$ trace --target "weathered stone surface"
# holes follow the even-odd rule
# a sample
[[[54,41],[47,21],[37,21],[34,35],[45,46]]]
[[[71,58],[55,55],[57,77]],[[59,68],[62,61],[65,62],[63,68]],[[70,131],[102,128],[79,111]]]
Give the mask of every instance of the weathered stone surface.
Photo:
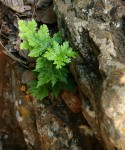
[[[71,118],[70,117],[67,110],[66,110],[64,105],[61,103],[54,106],[49,104],[47,107],[46,104],[42,103],[43,104],[38,104],[36,114],[36,119],[37,117],[36,123],[38,131],[40,134],[40,138],[42,142],[42,147],[44,150],[53,149],[53,148],[55,149],[70,150],[68,149],[77,150],[83,149],[81,148],[85,146],[81,144],[80,143],[80,139],[78,139],[78,135],[74,134],[72,129],[71,129],[69,125],[73,124],[71,122],[71,124],[69,123]],[[46,102],[44,103],[51,103],[50,101],[46,100],[45,100]],[[58,115],[56,114],[58,111]]]
[[[62,30],[64,36],[70,40],[71,44],[79,53],[78,59],[72,61],[70,68],[74,76],[79,88],[82,100],[82,110],[83,114],[91,128],[94,134],[106,149],[111,150],[115,149],[124,150],[125,148],[125,130],[124,126],[125,120],[125,93],[124,95],[125,87],[125,54],[124,50],[125,40],[125,33],[124,29],[125,19],[124,13],[125,5],[124,1],[116,0],[102,1],[92,0],[75,0],[71,1],[65,0],[54,0],[54,9],[57,15],[59,29]]]
[[[0,51],[0,150],[4,150],[3,149],[7,150],[18,149],[22,149],[26,150],[27,148],[23,137],[23,133],[16,119],[14,109],[14,98],[13,96],[11,87],[12,87],[11,73],[11,69],[10,64],[14,63],[13,62],[11,59]],[[1,46],[0,49],[1,51]]]
[[[81,112],[81,106],[82,104],[81,99],[77,90],[74,90],[74,92],[72,91],[63,90],[65,91],[61,92],[61,96],[64,101],[69,108],[75,113]]]
[[[49,97],[42,102],[38,102],[30,96],[27,88],[27,84],[31,79],[35,79],[31,71],[24,69],[21,65],[25,64],[21,57],[19,60],[10,53],[8,53],[12,55],[9,55],[12,59],[2,53],[0,53],[0,96],[1,94],[0,103],[1,101],[0,110],[0,149],[9,150],[54,150],[58,149],[65,150],[90,150],[95,149],[102,150],[102,148],[96,139],[91,129],[81,113],[81,101],[79,97],[78,93],[70,92],[63,92],[61,97],[59,99],[55,99],[50,93]],[[12,11],[9,11],[9,6],[8,4],[8,9],[4,8],[8,11],[6,14],[7,19],[4,23],[1,19],[5,16],[2,7],[0,11],[1,15],[0,20],[7,29],[2,33],[3,35],[7,33],[7,39],[3,39],[2,43],[8,46],[3,51],[8,55],[7,51],[14,52],[13,49],[19,50],[19,46],[20,40],[15,41],[16,36],[12,36],[17,34],[17,30],[15,30],[17,26],[17,19],[11,19],[14,17]],[[19,0],[15,4],[13,0],[15,11],[20,13],[20,16],[17,12],[17,16],[19,15],[20,19],[25,19],[24,15],[28,17],[32,14],[33,16],[34,12],[33,1],[25,1],[22,6],[19,3],[20,8],[23,8],[28,4],[32,5],[33,10],[33,14],[27,10],[23,12],[23,9],[16,11]],[[50,6],[49,14],[46,18],[49,22],[45,23],[53,23],[57,20],[53,22],[53,18],[51,18],[52,7]],[[54,33],[56,28],[54,24],[50,31],[51,35]],[[25,58],[27,58],[27,53],[20,54]],[[4,1],[2,0],[3,3],[12,2],[8,0]],[[33,64],[29,67],[34,67],[34,60],[32,60]],[[14,27],[14,30],[10,30],[13,29],[7,27]],[[13,25],[11,21],[15,24],[15,28]],[[0,44],[0,52],[2,48]],[[17,62],[21,63],[20,66]],[[12,9],[13,5],[10,5]],[[24,16],[22,16],[22,11],[23,13]],[[66,106],[64,103],[65,100]],[[26,65],[23,66],[27,67]]]
[[[57,22],[57,19],[55,14],[53,10],[53,5],[50,6],[45,9],[42,9],[42,6],[41,9],[36,10],[36,18],[35,16],[36,21],[41,21],[43,23],[49,24],[53,24]]]
[[[15,11],[19,13],[24,13],[26,11],[31,10],[31,6],[25,5],[24,6],[24,1],[22,0],[10,0],[12,1],[8,0],[1,0],[1,2]]]
[[[18,63],[14,63],[13,60],[0,51],[0,100],[1,105],[0,106],[0,150],[52,150],[56,149],[67,150],[90,150],[94,149],[102,150],[102,148],[97,141],[94,136],[90,128],[81,113],[78,113],[79,108],[81,103],[77,99],[75,94],[69,94],[72,101],[75,96],[75,104],[78,103],[77,107],[73,107],[74,113],[65,105],[63,100],[59,99],[46,99],[41,102],[38,102],[30,96],[27,87],[27,77],[29,72],[29,78],[32,78],[32,74],[30,75],[31,72],[21,67]],[[0,50],[3,48],[0,46]]]

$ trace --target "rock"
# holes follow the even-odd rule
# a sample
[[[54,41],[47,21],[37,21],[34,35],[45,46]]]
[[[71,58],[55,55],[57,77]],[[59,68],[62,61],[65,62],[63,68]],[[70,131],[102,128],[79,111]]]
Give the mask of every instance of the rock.
[[[11,59],[3,53],[1,52],[2,48],[0,46],[0,150],[7,149],[9,150],[14,149],[22,149],[26,150],[26,144],[24,140],[22,131],[18,123],[17,122],[14,111],[14,103],[15,97],[13,97],[14,95],[12,93],[11,71],[12,71],[11,68],[10,64],[12,64],[13,60]]]
[[[0,150],[3,150],[3,145],[1,141],[0,142]]]
[[[3,2],[0,2],[0,27],[1,25],[3,16],[7,13],[8,10],[4,8],[6,7],[1,3]],[[5,10],[6,10],[6,11],[5,12]]]
[[[72,150],[85,150],[89,144],[89,149],[97,148],[98,150],[102,150],[102,149],[93,135],[91,130],[81,113],[77,111],[77,114],[72,112],[64,103],[63,100],[59,99],[54,104],[54,99],[52,100],[46,98],[41,102],[38,101],[30,96],[26,84],[21,84],[21,79],[26,81],[25,83],[30,82],[26,80],[31,72],[29,70],[27,71],[17,63],[13,64],[13,60],[0,51],[0,103],[1,103],[0,108],[0,149],[11,150],[15,149],[26,150],[47,150],[51,149]],[[75,97],[75,93],[73,94],[70,93],[71,96]],[[3,48],[0,46],[0,50]],[[79,111],[79,106],[78,109]],[[22,78],[23,75],[23,79]]]
[[[32,5],[34,5],[35,1],[36,0],[26,0],[26,3]]]
[[[40,138],[42,142],[42,146],[44,150],[53,149],[53,148],[58,149],[62,149],[68,150],[70,149],[74,150],[78,150],[82,148],[81,144],[75,141],[79,141],[77,136],[75,139],[72,129],[69,126],[68,128],[69,120],[69,115],[67,111],[63,105],[55,105],[57,106],[48,105],[47,108],[45,104],[37,104],[37,108],[36,115],[37,118],[36,123],[38,131],[40,135]],[[56,111],[60,110],[61,113],[62,111],[62,115],[58,111],[58,116],[56,112]]]
[[[124,6],[121,1],[116,2],[115,0],[103,1],[99,1],[95,0],[91,1],[75,0],[54,0],[54,8],[58,18],[58,25],[64,36],[68,39],[75,50],[78,51],[79,55],[75,61],[73,58],[70,68],[73,74],[79,89],[80,96],[73,91],[69,92],[66,91],[62,93],[61,97],[63,101],[59,98],[58,100],[47,98],[41,102],[37,102],[36,99],[30,96],[26,85],[32,78],[32,74],[29,78],[31,72],[27,71],[22,67],[9,58],[0,51],[0,103],[1,101],[0,110],[0,146],[4,149],[42,150],[41,149],[47,150],[50,149],[75,150],[88,150],[96,149],[101,150],[105,148],[109,150],[116,149],[124,149],[124,79],[124,34],[122,33],[124,24],[124,11],[120,12],[121,4],[123,8]],[[44,17],[40,15],[43,10],[39,12],[38,21],[45,23],[55,23],[55,22],[51,15],[53,9],[50,5],[44,12]],[[26,12],[22,9],[20,12],[22,15],[22,10]],[[101,147],[100,142],[104,148]]]
[[[45,9],[37,10],[36,11],[36,18],[35,16],[36,21],[41,21],[42,23],[51,24],[58,22],[57,21],[57,19],[55,13],[53,11],[53,5],[50,6]]]
[[[82,103],[79,95],[74,93],[70,91],[64,90],[61,94],[62,99],[63,99],[68,107],[75,113],[77,113],[81,111],[81,105]]]
[[[37,8],[45,7],[49,6],[52,2],[54,0],[38,0],[37,4]]]
[[[82,112],[90,127],[97,139],[102,143],[103,147],[109,150],[115,150],[113,149],[124,150],[125,148],[125,134],[124,130],[125,114],[125,100],[124,96],[125,86],[124,75],[125,65],[124,44],[125,46],[124,27],[125,22],[124,17],[124,12],[125,6],[123,1],[110,0],[108,1],[95,1],[97,0],[90,1],[76,0],[72,1],[54,0],[54,9],[57,15],[58,21],[58,25],[64,36],[68,39],[75,50],[78,51],[79,55],[76,59],[72,61],[70,68],[73,74],[77,84],[79,88],[80,94],[82,101]]]
[[[35,73],[34,75],[33,71],[27,70],[23,72],[21,79],[21,83],[23,84],[27,84],[27,86],[29,82],[35,80],[36,78]]]
[[[5,0],[1,0],[1,2],[5,5],[9,7],[13,10],[19,13],[25,13],[23,12],[31,10],[31,6],[25,5],[24,6],[24,2],[19,0],[11,0],[13,1]]]

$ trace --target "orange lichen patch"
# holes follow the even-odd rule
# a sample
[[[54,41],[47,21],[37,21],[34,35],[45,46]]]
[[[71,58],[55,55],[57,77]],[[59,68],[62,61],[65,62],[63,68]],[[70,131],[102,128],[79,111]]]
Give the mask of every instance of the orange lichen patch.
[[[29,112],[26,107],[22,106],[20,108],[20,112],[22,116],[28,116],[29,114]]]
[[[25,100],[27,101],[31,101],[30,96],[31,95],[25,95]]]
[[[26,91],[26,87],[25,86],[21,86],[21,92],[25,92]]]

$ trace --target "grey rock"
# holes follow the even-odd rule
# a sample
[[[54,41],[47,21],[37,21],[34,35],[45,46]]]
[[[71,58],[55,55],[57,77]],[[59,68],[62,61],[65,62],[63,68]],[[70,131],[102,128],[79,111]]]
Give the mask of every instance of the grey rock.
[[[124,128],[125,116],[125,100],[124,96],[125,86],[125,58],[124,47],[125,43],[124,28],[122,25],[125,23],[124,18],[124,6],[121,1],[113,0],[105,1],[89,0],[85,1],[81,0],[74,0],[65,4],[63,0],[54,0],[54,9],[57,15],[58,21],[58,25],[63,34],[70,42],[73,46],[76,51],[78,51],[79,55],[76,59],[71,62],[70,68],[78,85],[81,94],[82,104],[82,110],[83,114],[91,128],[96,138],[102,143],[103,147],[109,150],[113,150],[116,149],[121,150],[125,150],[125,132]]]
[[[53,0],[38,0],[37,4],[37,8],[41,8],[42,6],[46,7],[50,5],[50,2],[51,4]]]

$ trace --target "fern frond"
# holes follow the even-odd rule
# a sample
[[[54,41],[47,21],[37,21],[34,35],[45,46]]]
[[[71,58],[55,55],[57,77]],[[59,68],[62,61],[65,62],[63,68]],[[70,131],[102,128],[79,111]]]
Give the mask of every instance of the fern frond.
[[[71,63],[71,58],[75,58],[77,55],[77,53],[73,51],[71,47],[69,46],[69,42],[62,42],[62,36],[61,32],[56,33],[51,39],[49,32],[49,31],[46,25],[44,25],[40,26],[40,29],[37,29],[37,24],[35,20],[30,21],[26,22],[27,21],[20,20],[19,23],[19,37],[24,41],[20,44],[20,48],[24,50],[28,50],[29,52],[28,56],[35,58],[36,58],[36,66],[34,70],[37,75],[37,80],[33,81],[29,83],[30,87],[29,92],[30,90],[31,95],[39,99],[42,99],[48,96],[49,91],[51,92],[57,97],[60,92],[65,88],[68,87],[68,82],[67,80],[69,72],[67,68],[67,64]]]

